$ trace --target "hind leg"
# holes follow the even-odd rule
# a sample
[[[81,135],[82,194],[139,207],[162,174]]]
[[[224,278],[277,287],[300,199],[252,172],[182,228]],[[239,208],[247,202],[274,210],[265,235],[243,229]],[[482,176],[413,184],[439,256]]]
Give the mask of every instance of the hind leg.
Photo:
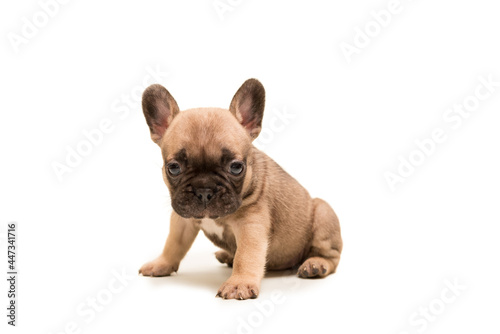
[[[313,235],[310,249],[306,261],[298,268],[298,276],[303,278],[324,277],[335,272],[339,262],[343,245],[340,231],[340,227],[338,219],[335,213],[328,203],[316,197],[313,201],[314,209],[312,227]]]

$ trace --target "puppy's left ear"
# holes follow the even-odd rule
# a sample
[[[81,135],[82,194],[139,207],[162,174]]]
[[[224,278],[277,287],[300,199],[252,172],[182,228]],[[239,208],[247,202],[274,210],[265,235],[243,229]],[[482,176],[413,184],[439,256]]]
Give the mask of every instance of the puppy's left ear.
[[[256,79],[247,79],[238,90],[234,96],[230,105],[230,110],[244,128],[246,129],[253,140],[260,134],[265,103],[265,90],[262,84]]]
[[[142,106],[146,121],[150,129],[151,138],[155,143],[160,144],[160,141],[173,119],[179,112],[179,108],[175,100],[169,92],[162,86],[158,84],[153,84],[144,91],[142,98]]]

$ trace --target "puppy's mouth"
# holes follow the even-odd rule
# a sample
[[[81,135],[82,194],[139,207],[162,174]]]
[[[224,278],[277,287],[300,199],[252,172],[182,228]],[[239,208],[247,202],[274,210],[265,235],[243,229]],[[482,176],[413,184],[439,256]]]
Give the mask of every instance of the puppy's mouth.
[[[205,209],[202,212],[195,214],[191,217],[188,218],[203,219],[208,218],[212,219],[216,219],[220,217],[219,214],[216,214],[212,213],[205,205]]]
[[[201,219],[206,218],[215,219],[226,216],[235,212],[241,206],[241,199],[232,197],[230,198],[220,198],[218,197],[213,199],[213,202],[208,203],[201,203],[196,199],[191,198],[190,200],[182,199],[177,200],[175,199],[172,200],[172,206],[175,212],[184,218],[190,218]]]
[[[201,211],[196,208],[196,205],[189,205],[183,206],[177,205],[173,205],[174,211],[182,217],[184,218],[188,218],[203,219],[207,218],[212,219],[217,219],[228,215],[234,213],[238,209],[239,205],[232,205],[221,208],[215,207],[211,208],[207,208]]]
[[[188,218],[203,219],[205,218],[216,219],[220,217],[217,215],[211,215],[213,216],[205,215],[200,215],[191,217]]]

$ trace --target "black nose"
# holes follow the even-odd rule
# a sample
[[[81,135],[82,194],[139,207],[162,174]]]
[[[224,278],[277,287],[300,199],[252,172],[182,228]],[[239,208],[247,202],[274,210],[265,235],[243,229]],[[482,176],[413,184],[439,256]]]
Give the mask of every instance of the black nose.
[[[213,191],[212,189],[208,188],[199,188],[195,190],[195,194],[202,203],[206,205],[213,197],[214,192]]]

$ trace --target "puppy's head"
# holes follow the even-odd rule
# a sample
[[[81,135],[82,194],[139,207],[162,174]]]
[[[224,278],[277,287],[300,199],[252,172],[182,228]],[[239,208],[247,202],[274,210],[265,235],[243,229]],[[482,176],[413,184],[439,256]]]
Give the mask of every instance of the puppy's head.
[[[242,204],[242,195],[249,183],[252,172],[252,163],[250,153],[252,140],[260,133],[265,101],[265,92],[261,83],[255,79],[249,79],[241,86],[232,99],[229,110],[216,108],[203,108],[191,109],[180,112],[177,103],[171,95],[163,86],[155,84],[147,88],[143,95],[142,106],[151,135],[152,140],[160,146],[164,160],[163,173],[164,180],[170,191],[173,209],[181,216],[187,218],[218,218],[235,212]]]

